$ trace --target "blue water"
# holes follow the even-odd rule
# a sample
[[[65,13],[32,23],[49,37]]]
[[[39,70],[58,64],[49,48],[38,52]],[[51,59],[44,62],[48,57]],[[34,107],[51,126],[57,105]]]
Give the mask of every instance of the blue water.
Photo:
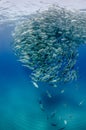
[[[59,130],[60,128],[64,128],[64,130],[86,130],[86,45],[81,45],[79,49],[79,57],[77,60],[77,66],[79,66],[79,76],[77,81],[69,83],[65,85],[54,89],[49,87],[44,84],[40,84],[39,89],[35,88],[33,85],[29,76],[30,76],[31,71],[23,66],[22,65],[18,60],[14,53],[12,49],[12,39],[13,41],[11,34],[14,28],[13,26],[9,26],[9,24],[5,24],[0,27],[0,80],[0,130]],[[46,91],[47,88],[52,93],[53,97],[54,98],[50,99],[46,96],[45,90]],[[39,99],[41,98],[45,107],[45,112],[40,109]],[[53,112],[56,111],[56,116],[48,119],[52,112]],[[52,123],[56,123],[56,126],[53,126]],[[61,89],[62,91],[64,88],[64,93],[61,93]],[[64,120],[66,120],[67,124],[64,123]]]

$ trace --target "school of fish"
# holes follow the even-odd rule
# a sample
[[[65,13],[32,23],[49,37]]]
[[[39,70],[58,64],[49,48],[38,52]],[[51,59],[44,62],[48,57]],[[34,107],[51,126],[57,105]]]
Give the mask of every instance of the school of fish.
[[[13,49],[18,58],[23,64],[25,66],[32,70],[31,76],[32,80],[32,81],[36,82],[40,81],[41,82],[45,82],[53,84],[57,84],[60,82],[68,82],[72,80],[76,80],[77,78],[77,71],[76,62],[79,54],[78,51],[79,46],[86,43],[86,13],[81,12],[77,10],[68,10],[64,8],[62,8],[56,5],[57,6],[53,5],[55,6],[50,7],[46,10],[41,12],[40,11],[31,16],[29,19],[22,21],[17,24],[13,33],[13,38],[14,40],[13,45]],[[36,87],[38,87],[37,84]]]

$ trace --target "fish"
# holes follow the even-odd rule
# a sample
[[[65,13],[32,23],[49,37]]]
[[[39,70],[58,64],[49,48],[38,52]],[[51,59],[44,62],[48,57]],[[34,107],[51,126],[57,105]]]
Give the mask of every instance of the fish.
[[[45,111],[44,105],[42,104],[40,104],[40,109],[43,111]]]
[[[57,125],[57,123],[51,123],[51,125],[56,127]]]
[[[67,120],[64,120],[64,124],[67,125]]]
[[[40,98],[38,101],[39,104],[42,104],[42,100]]]
[[[43,111],[45,111],[45,109],[41,99],[39,99],[38,102],[40,106],[40,109]]]
[[[64,93],[64,90],[61,90],[61,94]]]
[[[81,106],[85,101],[85,100],[84,98],[81,102],[80,100],[79,106]]]
[[[39,88],[38,84],[36,82],[32,81],[33,85],[37,88]]]
[[[75,66],[76,64],[78,51],[78,47],[83,43],[84,45],[86,42],[86,17],[83,13],[78,10],[78,11],[67,10],[66,8],[62,8],[57,6],[53,6],[47,10],[40,12],[39,10],[39,14],[37,11],[33,16],[31,14],[30,18],[20,22],[20,26],[18,23],[15,28],[12,37],[13,35],[13,49],[21,63],[26,66],[32,71],[31,73],[31,77],[33,84],[36,88],[40,88],[36,82],[37,81],[55,84],[63,83],[67,83],[71,81],[77,80],[77,71]],[[48,91],[47,94],[50,99],[52,96]],[[85,12],[86,9],[80,9],[80,10]],[[65,21],[66,19],[66,23],[65,25]],[[34,78],[34,83],[33,81]]]
[[[70,114],[69,117],[70,118],[74,117]]]
[[[55,88],[59,87],[55,84],[52,86]]]
[[[66,128],[64,127],[60,128],[57,130],[64,130]]]
[[[51,118],[55,117],[56,113],[56,111],[55,111],[53,112],[52,112],[50,116]]]
[[[51,98],[52,98],[52,96],[48,90],[46,92],[48,97]]]

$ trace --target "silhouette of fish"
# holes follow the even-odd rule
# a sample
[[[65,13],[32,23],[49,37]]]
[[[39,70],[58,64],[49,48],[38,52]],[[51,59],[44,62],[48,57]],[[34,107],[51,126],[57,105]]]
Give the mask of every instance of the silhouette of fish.
[[[64,130],[66,128],[64,127],[60,128],[57,130]]]
[[[45,111],[45,109],[41,99],[39,99],[39,102],[38,100],[40,107],[40,109],[43,111]]]
[[[51,125],[56,127],[57,125],[57,123],[51,123]]]
[[[52,112],[50,116],[51,118],[55,117],[56,113],[56,111],[55,111],[53,112]]]

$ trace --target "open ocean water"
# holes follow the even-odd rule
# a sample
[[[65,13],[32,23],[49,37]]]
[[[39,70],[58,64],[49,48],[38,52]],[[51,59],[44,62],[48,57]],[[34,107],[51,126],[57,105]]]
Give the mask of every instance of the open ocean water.
[[[77,60],[77,65],[79,68],[79,76],[77,80],[78,81],[71,82],[65,85],[55,88],[54,89],[49,87],[44,84],[40,83],[39,88],[34,87],[30,78],[31,70],[23,66],[22,67],[22,63],[18,61],[18,57],[14,55],[13,49],[12,48],[12,44],[13,40],[12,35],[13,29],[14,31],[15,24],[11,24],[13,22],[17,24],[16,20],[10,15],[7,22],[5,21],[7,17],[2,17],[5,13],[5,8],[3,12],[2,10],[2,16],[0,15],[1,19],[0,30],[0,130],[86,130],[86,45],[81,45],[79,48],[79,56]],[[50,91],[53,96],[52,99],[51,99],[46,96],[46,92],[47,88]],[[42,99],[45,109],[46,110],[41,110],[40,105],[40,99]],[[22,4],[20,3],[20,8]],[[7,2],[8,4],[11,2]],[[21,15],[22,11],[20,11]],[[15,11],[14,13],[13,15],[15,15]]]

